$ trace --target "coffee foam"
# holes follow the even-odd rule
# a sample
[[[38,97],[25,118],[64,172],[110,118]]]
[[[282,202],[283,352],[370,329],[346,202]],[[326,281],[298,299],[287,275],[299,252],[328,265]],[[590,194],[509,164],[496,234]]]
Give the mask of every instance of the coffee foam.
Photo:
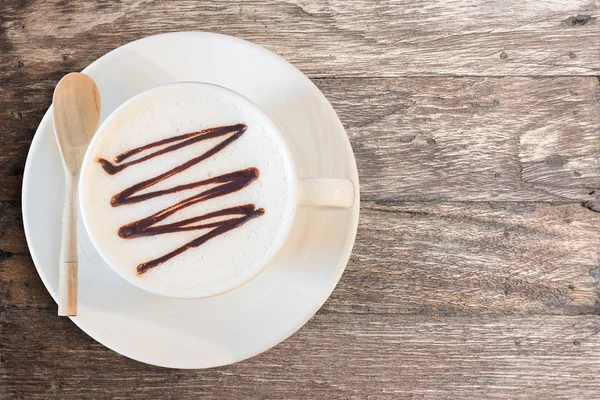
[[[294,196],[292,169],[286,156],[285,146],[266,117],[251,106],[222,91],[207,93],[204,86],[175,85],[158,89],[132,104],[101,127],[101,137],[93,147],[94,161],[85,168],[82,191],[82,202],[88,218],[88,225],[104,258],[119,270],[122,275],[155,292],[182,297],[219,293],[254,275],[280,245],[293,214]],[[212,177],[250,167],[257,167],[261,173],[258,179],[240,191],[193,205],[182,210],[161,223],[173,222],[229,207],[252,204],[265,209],[265,214],[196,248],[192,248],[139,276],[136,271],[137,265],[163,255],[210,231],[204,230],[171,233],[123,240],[116,233],[121,226],[139,220],[202,191],[205,187],[179,192],[133,204],[116,207],[109,205],[113,195],[141,181],[154,177],[203,153],[221,142],[224,138],[217,138],[194,144],[125,169],[116,175],[108,175],[95,160],[99,157],[113,160],[115,156],[133,148],[188,132],[243,122],[249,127],[241,137],[212,157],[142,192],[159,190]]]

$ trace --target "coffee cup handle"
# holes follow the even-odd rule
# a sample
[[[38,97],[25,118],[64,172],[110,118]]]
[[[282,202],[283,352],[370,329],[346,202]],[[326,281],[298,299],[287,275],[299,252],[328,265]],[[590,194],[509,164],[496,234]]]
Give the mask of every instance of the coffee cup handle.
[[[352,180],[337,178],[305,178],[298,181],[298,206],[319,207],[348,208],[353,206],[355,199],[355,188]]]

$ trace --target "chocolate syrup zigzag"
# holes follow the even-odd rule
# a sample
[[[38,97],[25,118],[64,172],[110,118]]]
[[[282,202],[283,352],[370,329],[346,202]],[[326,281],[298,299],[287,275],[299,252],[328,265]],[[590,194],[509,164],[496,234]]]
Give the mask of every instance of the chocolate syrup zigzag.
[[[210,199],[227,195],[245,188],[259,178],[259,170],[253,167],[190,183],[176,186],[167,189],[138,193],[184,171],[218,153],[243,135],[247,128],[246,124],[238,124],[212,128],[184,134],[161,140],[127,151],[115,157],[114,163],[102,158],[97,159],[106,173],[114,175],[131,166],[148,161],[156,157],[202,141],[228,136],[227,138],[204,153],[187,161],[182,164],[154,177],[138,183],[114,195],[110,202],[113,207],[117,207],[140,202],[157,197],[187,190],[208,186],[212,187],[161,210],[145,218],[124,225],[117,231],[120,237],[126,239],[164,234],[175,232],[212,229],[210,231],[158,258],[137,265],[137,273],[140,275],[188,250],[199,246],[211,239],[241,226],[247,222],[264,214],[264,208],[257,209],[254,204],[232,207],[176,222],[159,224],[160,222],[185,208]],[[133,156],[155,148],[159,148],[149,154],[127,161]]]

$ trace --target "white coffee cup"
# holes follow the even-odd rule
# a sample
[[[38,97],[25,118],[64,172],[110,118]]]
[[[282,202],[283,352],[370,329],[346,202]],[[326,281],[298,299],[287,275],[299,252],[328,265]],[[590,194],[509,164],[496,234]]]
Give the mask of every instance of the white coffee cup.
[[[181,82],[154,88],[139,94],[123,104],[103,122],[90,144],[83,161],[79,187],[79,200],[83,222],[93,245],[108,265],[131,284],[158,295],[182,298],[200,298],[213,296],[235,289],[260,273],[283,246],[293,225],[295,213],[298,207],[324,207],[347,208],[353,206],[355,189],[351,180],[337,178],[315,177],[298,179],[288,144],[274,122],[256,105],[240,94],[216,85],[197,82]],[[241,119],[251,120],[238,144],[233,142],[221,151],[210,156],[181,173],[194,182],[212,179],[211,169],[220,176],[231,165],[231,170],[261,164],[260,174],[256,181],[229,195],[211,199],[203,203],[193,204],[190,208],[209,207],[202,212],[209,214],[214,211],[207,204],[225,208],[242,204],[229,204],[226,199],[242,202],[256,201],[258,209],[265,203],[270,205],[262,215],[200,245],[191,247],[141,274],[134,264],[144,260],[157,258],[152,253],[177,248],[178,244],[192,242],[213,228],[184,230],[193,223],[182,225],[181,231],[131,238],[119,238],[120,227],[145,216],[158,214],[176,203],[187,201],[205,186],[163,195],[118,208],[110,204],[110,198],[135,183],[158,175],[174,166],[181,165],[202,152],[192,149],[198,144],[156,156],[156,161],[144,161],[114,175],[107,175],[98,162],[99,158],[111,158],[124,151],[156,141],[227,124],[239,124]],[[144,189],[139,194],[185,186],[189,181],[171,183],[160,181],[153,187]],[[139,153],[136,159],[169,146],[165,143]],[[176,215],[171,215],[155,227],[179,222]],[[178,179],[176,174],[164,180]],[[198,215],[190,211],[190,220]],[[213,225],[221,223],[218,217]],[[180,144],[187,139],[177,139]],[[209,150],[217,145],[209,144]]]

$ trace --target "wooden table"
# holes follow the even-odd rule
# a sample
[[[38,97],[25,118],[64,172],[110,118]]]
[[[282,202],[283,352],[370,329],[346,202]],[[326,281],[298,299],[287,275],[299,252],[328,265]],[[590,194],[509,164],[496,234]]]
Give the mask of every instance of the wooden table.
[[[137,1],[112,2],[0,0],[0,399],[26,399],[343,398],[560,398],[599,399],[600,391],[600,83],[600,3],[594,0],[373,1],[369,0]],[[21,183],[26,155],[34,132],[50,102],[55,83],[67,72],[78,71],[109,50],[146,35],[175,30],[210,30],[246,38],[282,55],[310,77],[332,103],[348,131],[361,175],[362,207],[357,243],[342,281],[319,313],[293,337],[262,355],[231,366],[209,370],[170,370],[144,365],[115,354],[85,335],[68,319],[56,317],[56,307],[36,273],[24,237],[20,206]]]

